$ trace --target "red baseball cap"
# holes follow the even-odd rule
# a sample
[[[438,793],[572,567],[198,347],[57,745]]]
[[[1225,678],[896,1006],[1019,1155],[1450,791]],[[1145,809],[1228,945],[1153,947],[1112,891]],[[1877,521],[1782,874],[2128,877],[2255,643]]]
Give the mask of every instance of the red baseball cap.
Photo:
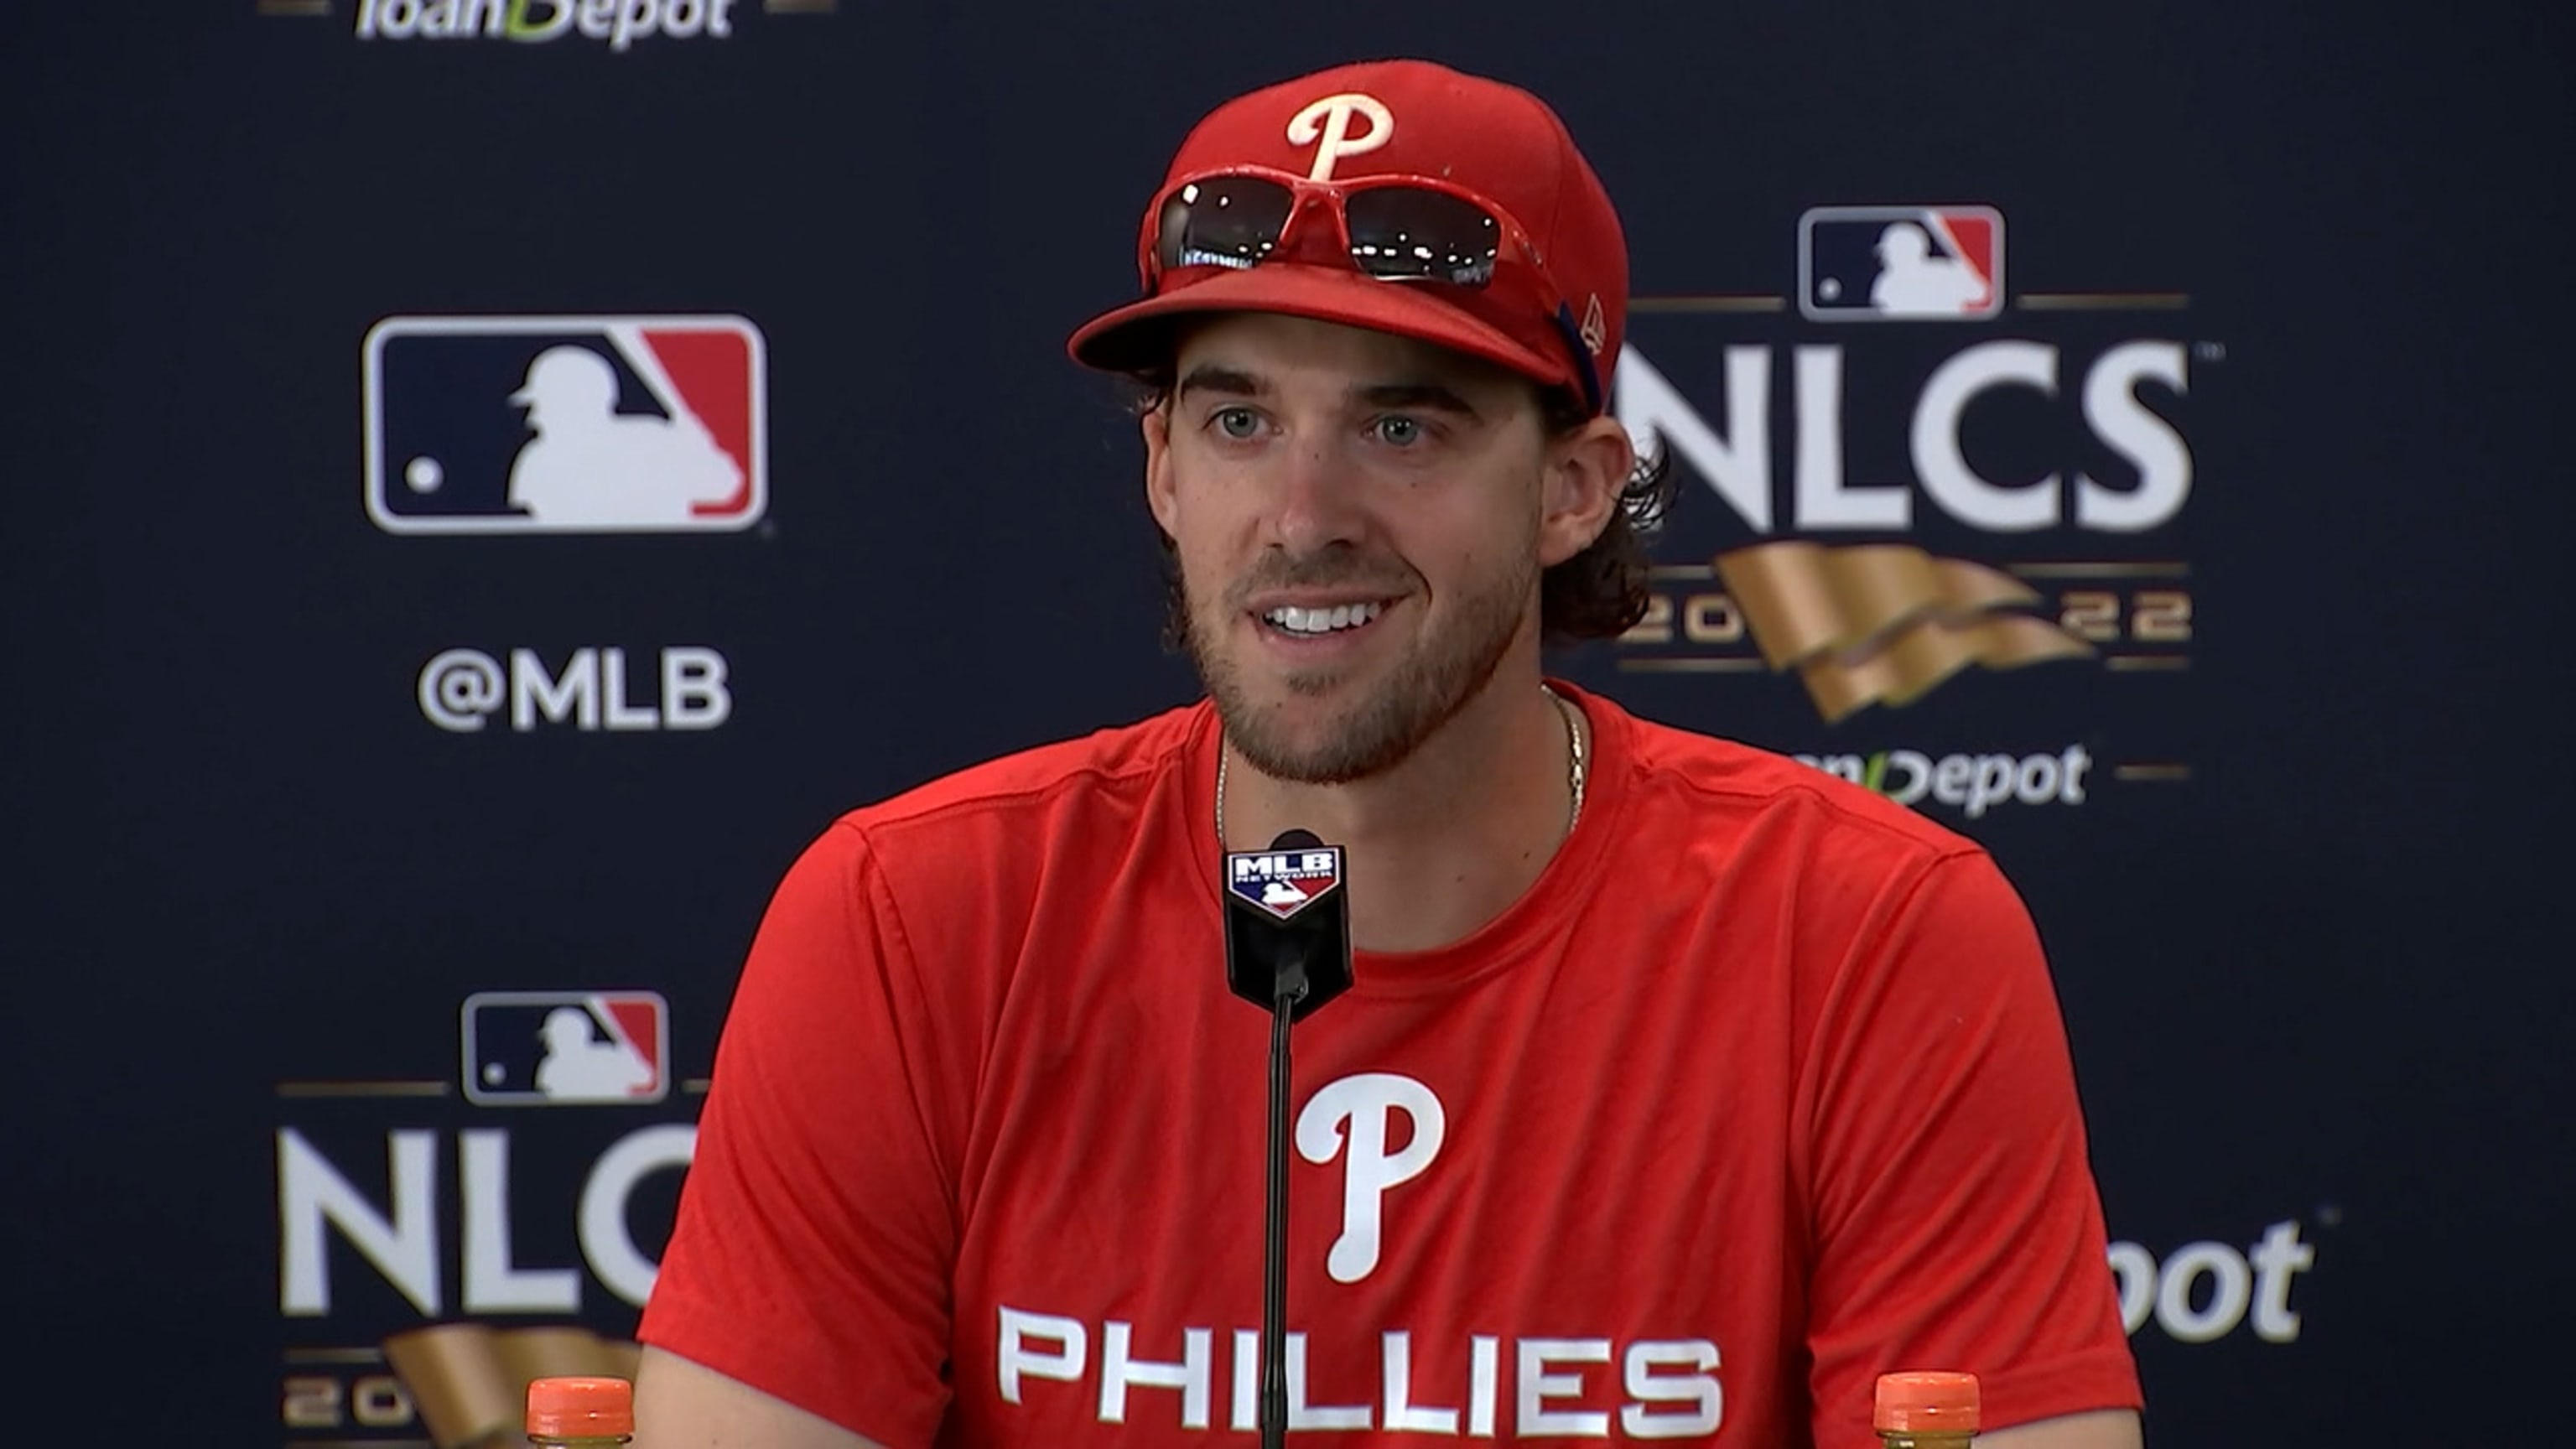
[[[1396,59],[1341,66],[1270,86],[1228,102],[1206,116],[1184,139],[1140,226],[1136,261],[1150,295],[1095,318],[1073,333],[1068,351],[1084,365],[1129,375],[1169,364],[1171,319],[1187,313],[1269,311],[1391,332],[1480,357],[1539,381],[1605,400],[1624,329],[1628,263],[1622,227],[1606,191],[1554,110],[1526,90],[1422,60]],[[1519,289],[1426,288],[1372,278],[1345,260],[1290,246],[1282,258],[1242,268],[1196,267],[1155,278],[1160,202],[1187,178],[1247,164],[1330,183],[1385,176],[1432,178],[1480,195],[1525,231],[1560,302],[1554,309],[1531,302]]]

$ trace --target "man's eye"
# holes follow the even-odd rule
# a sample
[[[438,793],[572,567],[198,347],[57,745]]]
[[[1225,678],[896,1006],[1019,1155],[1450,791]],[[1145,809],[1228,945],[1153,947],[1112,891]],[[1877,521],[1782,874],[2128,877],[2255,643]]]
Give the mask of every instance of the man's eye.
[[[1258,434],[1259,418],[1250,408],[1230,407],[1219,410],[1211,420],[1224,436],[1237,440],[1248,440]]]
[[[1418,419],[1400,415],[1380,418],[1374,426],[1380,440],[1396,447],[1409,447],[1423,439],[1425,430]]]

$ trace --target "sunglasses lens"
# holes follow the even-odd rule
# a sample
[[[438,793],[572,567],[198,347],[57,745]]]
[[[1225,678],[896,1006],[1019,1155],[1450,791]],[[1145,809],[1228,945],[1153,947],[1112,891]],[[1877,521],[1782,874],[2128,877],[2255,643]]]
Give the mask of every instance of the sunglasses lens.
[[[1469,201],[1442,192],[1389,185],[1359,191],[1348,196],[1345,208],[1354,262],[1365,272],[1386,280],[1432,280],[1465,287],[1483,287],[1491,282],[1504,231],[1497,219]]]
[[[1163,205],[1158,238],[1158,257],[1163,268],[1214,265],[1246,269],[1265,259],[1275,246],[1291,213],[1293,197],[1286,185],[1258,177],[1220,177],[1184,184]]]

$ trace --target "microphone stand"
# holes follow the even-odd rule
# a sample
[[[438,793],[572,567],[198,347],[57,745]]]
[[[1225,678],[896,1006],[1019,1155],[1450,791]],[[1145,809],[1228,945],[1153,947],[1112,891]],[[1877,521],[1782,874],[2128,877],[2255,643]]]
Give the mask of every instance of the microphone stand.
[[[1281,965],[1275,979],[1270,1055],[1265,1292],[1261,1341],[1262,1371],[1259,1421],[1261,1449],[1283,1449],[1287,1415],[1285,1356],[1285,1308],[1287,1269],[1289,1136],[1292,1084],[1290,1039],[1293,1007],[1307,996],[1309,986],[1303,950]]]
[[[1267,850],[1227,852],[1222,888],[1228,991],[1272,1015],[1268,1081],[1268,1130],[1264,1299],[1258,1415],[1261,1449],[1283,1449],[1288,1426],[1286,1298],[1290,1183],[1292,1082],[1290,1036],[1293,1023],[1352,988],[1353,980],[1342,849],[1324,844],[1310,830],[1283,830]]]

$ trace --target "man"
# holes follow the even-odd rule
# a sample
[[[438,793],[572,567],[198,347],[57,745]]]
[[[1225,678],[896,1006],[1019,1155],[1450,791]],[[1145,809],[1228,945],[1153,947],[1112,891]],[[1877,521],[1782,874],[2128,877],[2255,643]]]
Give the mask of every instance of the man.
[[[1266,1013],[1230,996],[1221,968],[1220,857],[1300,827],[1346,848],[1357,985],[1298,1028],[1287,1355],[1294,1437],[1664,1438],[1751,1446],[1868,1447],[1878,1373],[1934,1367],[1980,1374],[1991,1444],[2017,1449],[2135,1446],[2138,1403],[2060,1021],[2029,919],[1983,852],[1880,798],[1778,757],[1652,724],[1540,672],[1543,635],[1615,635],[1643,608],[1636,517],[1663,486],[1603,407],[1627,290],[1624,242],[1608,199],[1552,111],[1523,92],[1419,62],[1346,66],[1222,106],[1185,141],[1139,239],[1147,297],[1080,330],[1076,357],[1145,380],[1145,489],[1175,571],[1175,624],[1212,700],[982,766],[846,816],[790,870],[755,941],[723,1038],[675,1233],[640,1329],[639,1444],[657,1449],[1246,1443],[1260,1385]]]

